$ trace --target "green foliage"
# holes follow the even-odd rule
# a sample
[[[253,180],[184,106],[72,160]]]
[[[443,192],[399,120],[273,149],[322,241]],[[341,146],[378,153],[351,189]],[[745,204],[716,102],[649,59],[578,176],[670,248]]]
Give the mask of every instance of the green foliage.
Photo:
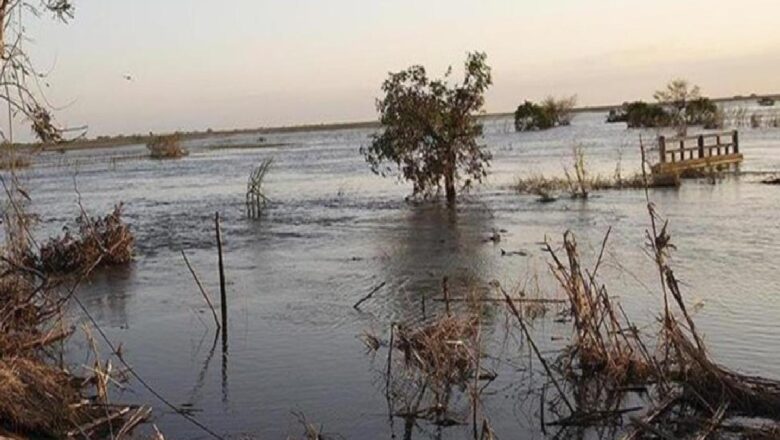
[[[684,103],[680,117],[676,106],[650,103],[639,101],[623,104],[621,108],[611,110],[607,119],[608,123],[621,122],[626,122],[629,128],[651,128],[676,126],[701,125],[707,128],[722,128],[724,116],[718,106],[708,98],[700,97]]]
[[[541,104],[526,101],[516,109],[514,117],[516,131],[525,131],[544,130],[559,126],[570,125],[572,111],[576,103],[576,96],[558,99],[551,97],[546,98]]]
[[[709,99],[704,96],[689,102],[685,109],[685,118],[688,125],[701,125],[709,129],[722,128],[724,117],[719,107]]]
[[[644,128],[665,127],[670,125],[671,121],[671,117],[664,107],[658,104],[649,104],[642,101],[638,101],[630,103],[624,103],[620,109],[610,111],[607,122],[626,122],[629,128]]]
[[[477,52],[469,54],[465,63],[465,73],[463,81],[451,86],[447,80],[451,72],[450,68],[443,79],[429,79],[424,67],[418,65],[396,73],[391,73],[382,86],[385,97],[377,101],[377,107],[383,129],[373,137],[370,146],[360,149],[374,172],[383,176],[393,172],[392,167],[383,165],[387,162],[395,163],[402,177],[413,182],[415,195],[429,195],[440,189],[443,180],[448,201],[455,201],[455,182],[464,177],[463,187],[469,187],[473,181],[480,182],[486,177],[491,155],[477,140],[482,134],[482,125],[477,122],[475,115],[482,110],[484,103],[484,93],[492,83],[491,71],[484,53]]]
[[[529,101],[525,101],[524,104],[520,105],[515,112],[514,118],[516,131],[523,131],[544,130],[554,127],[554,121],[549,113],[547,112],[539,105]]]

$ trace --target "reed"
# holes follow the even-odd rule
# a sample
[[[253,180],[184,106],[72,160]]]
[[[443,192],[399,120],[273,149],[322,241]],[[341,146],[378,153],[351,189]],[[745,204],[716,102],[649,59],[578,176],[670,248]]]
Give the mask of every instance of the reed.
[[[274,159],[267,159],[262,161],[259,165],[252,170],[248,179],[245,200],[247,215],[250,218],[255,219],[260,217],[269,200],[264,193],[263,186],[264,179]]]

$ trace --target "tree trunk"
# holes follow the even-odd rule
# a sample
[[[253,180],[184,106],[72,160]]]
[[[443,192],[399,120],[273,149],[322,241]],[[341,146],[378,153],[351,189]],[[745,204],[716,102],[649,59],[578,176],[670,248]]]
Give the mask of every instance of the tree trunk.
[[[455,155],[453,151],[449,153],[447,159],[447,163],[445,169],[445,188],[447,203],[449,205],[454,205],[456,197],[455,180]]]

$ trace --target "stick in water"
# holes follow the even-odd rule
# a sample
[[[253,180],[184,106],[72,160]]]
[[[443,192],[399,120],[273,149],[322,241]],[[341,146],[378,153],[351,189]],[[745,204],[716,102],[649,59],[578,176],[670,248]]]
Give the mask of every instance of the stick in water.
[[[358,301],[353,306],[354,309],[359,310],[359,307],[362,303],[370,298],[378,291],[384,286],[386,285],[386,282],[382,282],[371,290],[369,293]]]
[[[208,294],[205,290],[196,273],[190,263],[183,249],[181,251],[182,256],[199,289],[202,294],[212,313],[218,331],[220,330],[221,326],[214,307],[212,302]]]
[[[227,306],[225,282],[222,248],[219,213],[220,212],[216,212],[215,219],[216,236],[218,251],[218,263],[220,286],[221,313],[223,330],[223,339],[227,332]]]

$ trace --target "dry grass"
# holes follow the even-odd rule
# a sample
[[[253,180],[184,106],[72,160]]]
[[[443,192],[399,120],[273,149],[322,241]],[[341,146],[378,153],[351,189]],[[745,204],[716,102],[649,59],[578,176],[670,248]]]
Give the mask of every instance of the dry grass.
[[[626,177],[611,177],[600,175],[591,176],[586,174],[577,174],[581,177],[572,178],[570,175],[566,177],[547,177],[543,175],[538,175],[517,179],[513,188],[520,194],[539,195],[542,201],[555,200],[559,194],[565,193],[574,198],[585,198],[593,191],[598,191],[628,189],[640,189],[645,188],[645,183],[641,173],[636,173]],[[654,182],[650,181],[649,186],[655,186]]]
[[[84,271],[99,266],[109,266],[129,263],[132,259],[134,247],[134,238],[128,226],[122,219],[122,205],[120,202],[112,212],[101,218],[90,218],[84,212],[77,220],[77,231],[74,235],[66,228],[63,236],[50,239],[40,247],[40,255],[36,266],[44,272],[59,274]]]
[[[746,416],[747,421],[730,421],[728,432],[752,433],[759,437],[778,430],[780,418],[780,381],[745,375],[726,369],[712,360],[685,303],[678,280],[669,264],[669,256],[673,248],[666,224],[658,217],[652,204],[648,204],[652,227],[647,233],[649,246],[658,270],[664,307],[660,315],[657,331],[641,334],[625,313],[619,303],[608,294],[607,287],[597,279],[609,234],[605,237],[599,256],[591,269],[584,269],[573,234],[567,232],[563,238],[563,255],[548,244],[547,249],[553,261],[551,265],[552,273],[568,296],[574,332],[568,347],[554,362],[555,367],[545,369],[571,412],[561,423],[590,425],[605,422],[605,414],[613,416],[608,419],[619,422],[625,410],[619,403],[625,399],[620,387],[641,387],[647,391],[650,404],[643,419],[632,418],[634,427],[624,439],[642,438],[645,433],[664,438],[705,438],[724,429],[723,420]],[[774,423],[756,430],[756,420],[773,419]],[[569,400],[570,393],[576,396],[576,408]],[[592,389],[612,392],[583,392]]]
[[[431,380],[433,384],[442,389],[449,384],[461,384],[468,380],[474,373],[476,364],[474,353],[473,341],[477,333],[478,318],[470,315],[464,316],[444,316],[424,327],[416,330],[399,327],[396,347],[404,353],[406,365],[416,368]]]
[[[166,135],[153,137],[147,144],[146,146],[150,153],[150,157],[156,159],[172,159],[181,158],[188,155],[190,153],[181,144],[181,137],[177,134],[173,134],[171,135]]]
[[[560,369],[568,374],[580,376],[591,376],[595,374],[603,374],[611,383],[622,384],[645,381],[652,376],[654,362],[638,334],[626,329],[635,329],[634,325],[621,315],[621,309],[614,304],[605,287],[597,282],[597,277],[609,233],[605,238],[599,258],[591,270],[586,270],[581,265],[575,237],[567,231],[564,235],[563,244],[565,258],[561,260],[548,242],[546,248],[554,262],[551,266],[552,273],[568,296],[570,308],[569,312],[573,319],[575,332],[569,348],[561,359]]]
[[[34,217],[25,212],[25,202],[29,200],[27,193],[20,188],[12,174],[10,183],[1,175],[0,179],[8,197],[3,224],[7,238],[0,252],[0,427],[32,437],[61,438],[77,435],[92,439],[107,423],[116,423],[117,435],[128,431],[148,416],[148,408],[135,408],[124,406],[105,406],[107,399],[106,382],[112,371],[109,362],[102,366],[96,363],[91,378],[78,378],[50,362],[61,348],[57,343],[68,337],[73,330],[64,324],[63,315],[69,295],[63,284],[63,278],[51,278],[32,263],[42,261],[30,231]],[[115,213],[90,225],[97,234],[91,240],[106,240],[124,228],[117,226],[119,209]],[[109,256],[108,261],[125,258],[120,254]],[[79,280],[88,274],[89,268],[78,274]],[[100,262],[104,255],[98,255],[95,260]]]
[[[0,418],[12,431],[21,432],[48,433],[62,435],[83,415],[72,405],[80,401],[81,395],[71,376],[67,373],[38,361],[22,358],[0,358]]]

